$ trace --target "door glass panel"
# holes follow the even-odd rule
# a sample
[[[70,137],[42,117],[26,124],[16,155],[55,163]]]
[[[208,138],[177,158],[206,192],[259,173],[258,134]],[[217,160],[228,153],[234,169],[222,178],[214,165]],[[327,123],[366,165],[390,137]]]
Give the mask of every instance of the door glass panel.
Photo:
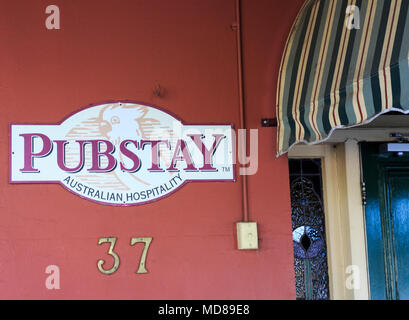
[[[294,262],[296,289],[296,298],[299,300],[324,300],[329,299],[329,289],[325,227],[325,218],[323,209],[322,194],[321,159],[289,159],[290,179],[291,203],[294,256]]]
[[[409,300],[409,295],[409,202],[409,154],[398,155],[393,153],[383,153],[380,148],[381,143],[373,143],[363,142],[361,146],[363,177],[366,189],[366,203],[365,210],[367,245],[370,288],[371,300]]]
[[[390,208],[392,221],[394,244],[395,244],[397,271],[397,299],[407,299],[409,296],[408,278],[409,272],[409,221],[409,190],[408,186],[409,182],[409,172],[401,170],[395,170],[389,172],[388,183],[390,198]]]

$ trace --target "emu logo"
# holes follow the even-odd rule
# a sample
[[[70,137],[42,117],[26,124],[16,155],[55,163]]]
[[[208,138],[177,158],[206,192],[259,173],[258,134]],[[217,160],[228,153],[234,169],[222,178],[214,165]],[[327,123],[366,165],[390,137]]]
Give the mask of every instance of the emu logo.
[[[233,161],[232,125],[186,125],[180,120],[157,107],[126,101],[118,101],[88,107],[74,114],[59,124],[10,124],[10,183],[58,183],[79,196],[100,203],[114,205],[132,205],[141,204],[157,200],[174,192],[187,182],[194,181],[235,181],[235,173]]]

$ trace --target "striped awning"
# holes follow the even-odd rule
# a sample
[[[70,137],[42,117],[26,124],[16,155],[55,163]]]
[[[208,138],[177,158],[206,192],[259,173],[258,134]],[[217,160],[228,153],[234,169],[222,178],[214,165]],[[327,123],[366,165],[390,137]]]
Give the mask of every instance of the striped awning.
[[[282,59],[277,91],[278,147],[278,155],[284,154],[294,145],[301,142],[312,144],[321,142],[328,138],[333,130],[359,125],[372,121],[376,116],[389,111],[397,111],[409,113],[409,67],[408,63],[409,45],[409,19],[408,14],[409,0],[307,0],[297,17],[288,39]]]

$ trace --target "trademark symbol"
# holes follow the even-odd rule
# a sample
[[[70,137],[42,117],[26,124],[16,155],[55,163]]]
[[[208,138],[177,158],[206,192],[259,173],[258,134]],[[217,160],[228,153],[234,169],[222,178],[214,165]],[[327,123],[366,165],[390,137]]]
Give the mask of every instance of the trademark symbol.
[[[222,167],[223,172],[230,172],[230,167]]]

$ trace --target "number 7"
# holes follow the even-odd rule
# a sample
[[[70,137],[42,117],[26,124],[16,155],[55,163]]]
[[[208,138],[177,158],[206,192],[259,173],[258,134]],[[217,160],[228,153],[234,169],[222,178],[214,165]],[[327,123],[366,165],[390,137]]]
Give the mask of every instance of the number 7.
[[[145,266],[146,264],[146,262],[147,252],[151,243],[152,239],[152,237],[141,237],[139,238],[131,238],[130,245],[133,246],[134,244],[143,242],[145,244],[144,247],[140,260],[139,266],[137,272],[136,271],[137,274],[144,273],[148,273],[148,271]]]

